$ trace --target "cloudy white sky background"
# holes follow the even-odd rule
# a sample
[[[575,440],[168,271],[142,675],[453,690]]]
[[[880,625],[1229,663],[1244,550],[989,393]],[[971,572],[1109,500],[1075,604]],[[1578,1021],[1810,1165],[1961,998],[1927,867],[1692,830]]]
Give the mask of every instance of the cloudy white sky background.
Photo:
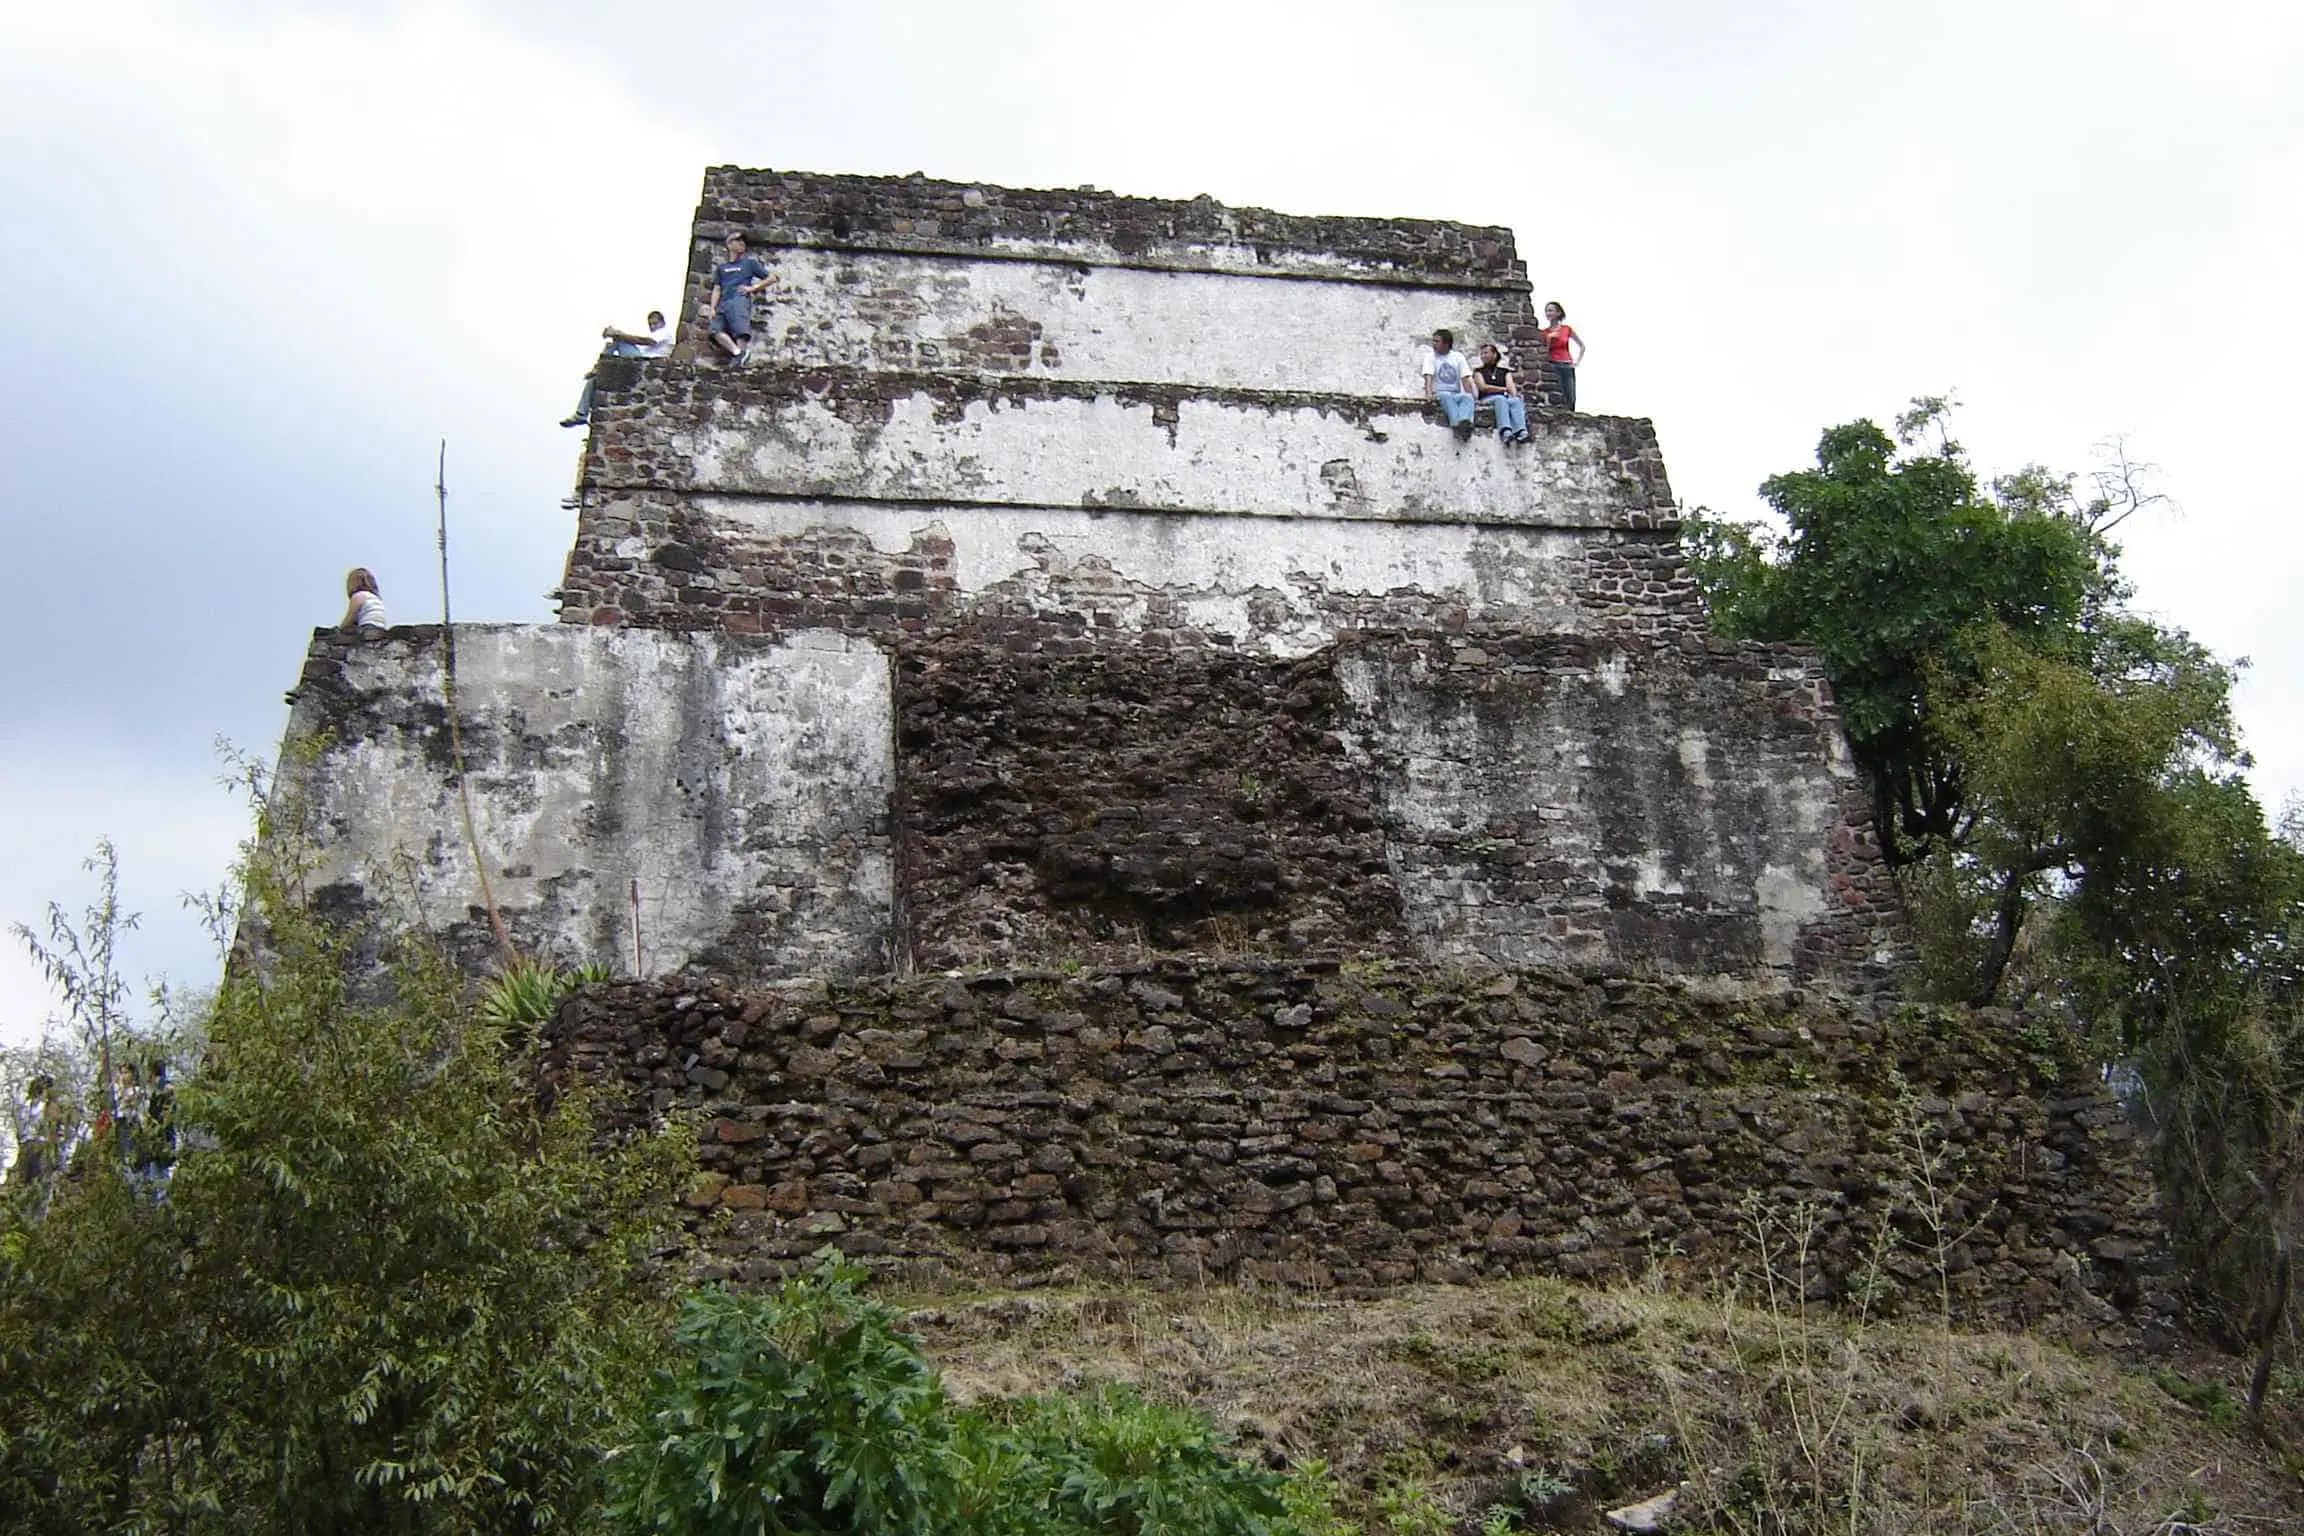
[[[2122,433],[2182,506],[2123,529],[2142,604],[2250,666],[2239,702],[2268,807],[2304,788],[2304,610],[2293,594],[2299,500],[2288,462],[2304,316],[2291,291],[2304,263],[2304,27],[2291,4],[1532,3],[906,4],[0,3],[0,287],[10,359],[0,371],[0,922],[89,895],[78,864],[101,834],[119,843],[129,904],[146,913],[129,969],[203,983],[214,966],[177,893],[219,881],[244,819],[217,782],[216,738],[269,756],[310,626],[335,620],[344,567],[371,564],[402,619],[433,612],[433,448],[447,438],[459,617],[544,620],[567,541],[576,434],[557,429],[603,325],[673,306],[701,169],[724,162],[1216,198],[1307,213],[1411,214],[1515,226],[1538,289],[1567,302],[1592,348],[1580,382],[1588,409],[1655,418],[1679,495],[1721,511],[1756,511],[1759,480],[1807,461],[1820,427],[1956,387],[1960,435],[1987,471],[2033,460],[2082,470],[2099,440]],[[0,1038],[24,1037],[51,1005],[13,944],[0,959]]]

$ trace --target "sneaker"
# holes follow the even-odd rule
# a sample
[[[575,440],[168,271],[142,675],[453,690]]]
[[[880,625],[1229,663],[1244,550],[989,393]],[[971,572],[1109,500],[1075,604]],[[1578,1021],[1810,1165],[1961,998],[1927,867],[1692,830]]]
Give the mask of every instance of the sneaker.
[[[1473,434],[1474,425],[1471,420],[1467,419],[1455,423],[1453,430],[1459,441],[1469,441]]]
[[[587,425],[587,418],[581,415],[573,415],[562,420],[559,424],[562,428],[572,428]]]
[[[563,499],[560,504],[564,510],[580,510],[581,504],[580,497],[572,495]]]

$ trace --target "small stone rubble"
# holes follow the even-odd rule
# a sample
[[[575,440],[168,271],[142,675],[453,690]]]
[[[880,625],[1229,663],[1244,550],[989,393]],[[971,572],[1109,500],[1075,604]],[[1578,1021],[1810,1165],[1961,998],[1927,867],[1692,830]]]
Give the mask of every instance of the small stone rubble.
[[[1818,1212],[1812,1300],[1846,1292],[1883,1221],[1891,1232],[1878,1305],[1937,1306],[1936,1232],[1908,1197],[1922,1156],[1933,1160],[1950,1254],[1945,1281],[1960,1320],[2082,1332],[2121,1346],[2164,1342],[2177,1315],[2152,1189],[2122,1111],[2078,1058],[2017,1017],[1922,1010],[1873,1019],[1797,993],[1732,999],[1615,975],[1211,960],[1095,970],[966,974],[838,984],[804,981],[745,992],[697,980],[596,988],[571,997],[546,1032],[547,1091],[585,1082],[609,1132],[683,1114],[700,1126],[699,1175],[687,1198],[696,1266],[708,1275],[767,1280],[828,1244],[883,1268],[1015,1285],[1094,1277],[1163,1281],[1246,1280],[1357,1293],[1413,1280],[1455,1282],[1512,1275],[1617,1276],[1661,1268],[1715,1276],[1750,1267],[1752,1216]]]

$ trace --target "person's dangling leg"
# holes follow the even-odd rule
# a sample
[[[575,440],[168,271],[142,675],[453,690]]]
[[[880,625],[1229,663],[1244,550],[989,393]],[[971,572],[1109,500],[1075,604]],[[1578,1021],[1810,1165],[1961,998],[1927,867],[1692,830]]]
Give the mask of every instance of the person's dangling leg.
[[[573,412],[559,424],[565,427],[573,427],[587,424],[594,398],[595,384],[594,375],[588,371],[584,378],[578,402]]]

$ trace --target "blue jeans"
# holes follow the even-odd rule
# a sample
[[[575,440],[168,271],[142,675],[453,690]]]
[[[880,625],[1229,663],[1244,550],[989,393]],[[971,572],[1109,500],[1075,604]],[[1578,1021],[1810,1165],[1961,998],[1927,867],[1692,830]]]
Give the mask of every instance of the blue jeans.
[[[1519,396],[1508,394],[1492,394],[1484,397],[1493,410],[1496,428],[1500,435],[1516,435],[1526,432],[1526,413],[1524,400]]]
[[[1550,364],[1558,380],[1566,409],[1575,412],[1577,395],[1575,365],[1568,363],[1555,362]]]
[[[569,419],[575,421],[587,420],[594,400],[594,375],[588,371],[584,378],[578,402]],[[635,344],[617,341],[603,348],[602,356],[619,357],[636,357],[644,355],[642,348]]]
[[[1434,398],[1441,405],[1447,424],[1451,426],[1470,421],[1474,416],[1475,402],[1471,395],[1460,392],[1443,392],[1435,392]]]

